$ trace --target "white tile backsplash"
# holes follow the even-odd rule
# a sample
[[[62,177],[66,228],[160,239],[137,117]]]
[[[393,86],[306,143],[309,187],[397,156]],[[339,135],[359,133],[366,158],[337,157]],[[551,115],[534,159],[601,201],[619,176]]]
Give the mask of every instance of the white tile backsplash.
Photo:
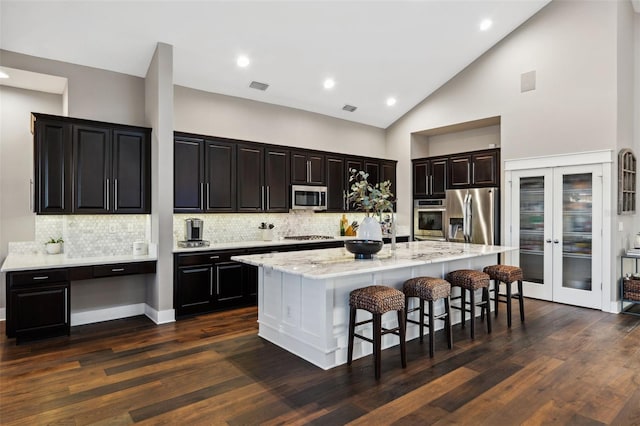
[[[150,231],[150,215],[53,215],[49,216],[37,215],[35,222],[35,241],[10,243],[8,252],[25,254],[38,253],[44,253],[44,243],[52,238],[64,238],[64,253],[69,257],[83,257],[125,255],[132,253],[133,241],[149,241]]]

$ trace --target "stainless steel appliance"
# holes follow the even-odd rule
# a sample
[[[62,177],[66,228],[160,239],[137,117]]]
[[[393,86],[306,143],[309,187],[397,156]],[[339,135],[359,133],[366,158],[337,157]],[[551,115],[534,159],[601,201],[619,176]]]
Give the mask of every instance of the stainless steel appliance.
[[[454,190],[446,190],[447,228],[447,241],[494,245],[499,243],[499,203],[498,188],[481,188]]]
[[[414,200],[414,240],[425,240],[446,241],[446,204],[444,199],[431,199],[427,200]]]
[[[204,229],[203,220],[198,218],[186,218],[185,221],[185,240],[177,243],[179,247],[186,248],[205,247],[210,245],[209,241],[203,240],[202,238]]]
[[[321,211],[327,209],[327,186],[322,186],[292,185],[291,210],[308,210]]]

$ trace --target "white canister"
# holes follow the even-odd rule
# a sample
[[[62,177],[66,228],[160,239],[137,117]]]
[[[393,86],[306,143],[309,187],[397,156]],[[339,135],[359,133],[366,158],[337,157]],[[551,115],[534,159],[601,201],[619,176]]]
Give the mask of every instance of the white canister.
[[[148,253],[148,246],[147,242],[139,241],[133,243],[133,254],[134,256],[143,255],[147,255]]]

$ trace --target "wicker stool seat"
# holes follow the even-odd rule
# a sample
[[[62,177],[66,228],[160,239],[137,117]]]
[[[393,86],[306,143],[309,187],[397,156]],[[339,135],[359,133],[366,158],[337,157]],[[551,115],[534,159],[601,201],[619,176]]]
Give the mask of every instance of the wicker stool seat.
[[[400,337],[401,365],[406,368],[405,321],[405,297],[403,292],[386,286],[375,285],[353,290],[350,294],[349,299],[350,309],[348,355],[347,365],[352,365],[354,340],[355,336],[373,344],[375,379],[380,379],[382,335],[387,334],[394,334]],[[382,315],[390,311],[397,311],[398,326],[392,329],[382,328]],[[373,322],[373,339],[355,333],[355,327]],[[372,313],[372,319],[356,322],[356,312],[358,308]]]
[[[520,317],[521,322],[525,322],[523,291],[523,272],[521,268],[515,266],[505,265],[492,265],[484,268],[484,273],[488,274],[490,279],[494,281],[494,289],[495,315],[498,316],[499,307],[499,303],[506,303],[507,307],[507,319],[508,327],[511,327],[512,322],[511,318],[512,314],[512,310],[511,301],[513,297],[517,298],[519,302]],[[506,294],[500,293],[500,283],[506,283]],[[517,282],[518,293],[512,293],[512,283]]]
[[[449,349],[452,349],[452,341],[450,303],[451,284],[447,281],[439,278],[425,277],[418,277],[407,280],[403,285],[403,292],[405,296],[405,310],[407,317],[406,322],[419,325],[420,342],[423,342],[424,330],[425,325],[428,327],[429,335],[429,345],[430,357],[434,357],[435,345],[435,320],[440,319],[445,321],[445,327]],[[444,298],[444,312],[436,316],[434,312],[434,301]],[[419,298],[419,307],[409,310],[408,306],[410,297],[415,297]],[[416,311],[419,311],[419,321],[409,319],[409,314]],[[428,313],[425,314],[424,305],[426,300],[428,304]],[[429,318],[425,324],[425,315]]]
[[[489,313],[490,307],[490,300],[489,291],[490,277],[486,273],[475,270],[464,269],[453,271],[447,274],[446,280],[450,282],[452,286],[456,286],[461,288],[460,296],[451,299],[461,299],[460,307],[452,305],[452,309],[457,309],[461,311],[461,327],[465,328],[465,321],[466,313],[470,312],[470,330],[471,338],[475,339],[475,314],[477,306],[481,308],[481,317],[484,318],[486,312],[487,322],[487,332],[491,334],[491,321]],[[475,291],[482,288],[482,298],[480,302],[476,302],[475,297]],[[469,291],[469,302],[466,301],[466,292]]]

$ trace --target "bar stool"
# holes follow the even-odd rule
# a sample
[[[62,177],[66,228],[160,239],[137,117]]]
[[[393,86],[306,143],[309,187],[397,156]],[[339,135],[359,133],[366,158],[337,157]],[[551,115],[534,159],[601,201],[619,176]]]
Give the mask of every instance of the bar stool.
[[[391,333],[399,336],[400,340],[401,361],[402,367],[406,368],[405,321],[404,313],[405,305],[405,296],[401,291],[385,286],[375,285],[354,290],[350,293],[349,300],[350,309],[348,355],[347,365],[352,365],[354,336],[373,344],[373,349],[375,372],[375,378],[380,379],[381,361],[381,341],[382,335]],[[397,310],[398,327],[391,329],[382,328],[382,315],[387,312]],[[355,327],[373,322],[373,340],[355,333]],[[364,309],[373,315],[372,319],[356,322],[356,309]]]
[[[518,298],[521,323],[525,321],[523,291],[523,272],[521,268],[515,266],[503,265],[492,265],[484,268],[484,273],[488,274],[491,280],[494,280],[494,287],[495,315],[498,316],[499,302],[506,303],[507,307],[507,317],[508,327],[511,327],[512,323],[511,317],[512,311],[511,299],[514,297]],[[500,282],[506,283],[506,294],[500,294]],[[512,283],[517,281],[518,293],[512,293]]]
[[[449,349],[452,349],[452,335],[451,326],[450,303],[451,284],[445,280],[439,278],[425,277],[418,277],[407,280],[403,285],[403,292],[405,296],[405,309],[407,322],[419,325],[420,342],[423,343],[424,325],[427,325],[429,333],[429,351],[430,357],[434,357],[435,345],[435,320],[440,319],[445,321],[445,327]],[[440,299],[444,299],[444,305],[445,309],[443,313],[439,315],[434,315],[434,302]],[[419,307],[409,310],[408,306],[410,297],[415,297],[419,298]],[[409,313],[419,311],[419,321],[409,319]],[[428,303],[428,322],[425,324],[425,318],[424,305],[426,300]]]
[[[470,330],[471,338],[475,339],[475,313],[476,307],[480,307],[483,319],[486,311],[487,323],[487,332],[491,334],[491,321],[489,313],[490,309],[489,284],[490,280],[489,275],[480,271],[474,270],[463,269],[450,272],[446,275],[446,280],[450,282],[452,286],[457,286],[461,288],[461,295],[452,299],[461,299],[461,303],[459,307],[454,305],[450,306],[461,311],[461,327],[465,328],[465,320],[466,312],[469,312],[471,316],[471,326]],[[475,297],[475,290],[482,288],[482,298],[480,302],[476,302]],[[470,298],[468,304],[466,301],[466,294],[465,290],[469,290]]]

